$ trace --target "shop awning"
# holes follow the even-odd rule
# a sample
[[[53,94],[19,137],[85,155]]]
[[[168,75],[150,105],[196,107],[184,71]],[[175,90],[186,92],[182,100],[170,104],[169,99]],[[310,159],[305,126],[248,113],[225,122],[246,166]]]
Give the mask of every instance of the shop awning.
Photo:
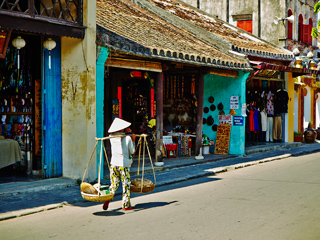
[[[264,70],[271,70],[283,72],[288,72],[297,73],[301,75],[311,74],[320,75],[320,71],[318,70],[303,68],[298,68],[286,66],[273,64],[267,63],[262,62],[250,61],[251,64],[255,64],[257,69]]]
[[[60,36],[71,37],[83,39],[85,34],[85,27],[80,24],[47,17],[39,16],[31,16],[26,14],[18,13],[13,13],[9,11],[0,10],[0,27],[4,28],[18,31],[27,32],[52,36]]]

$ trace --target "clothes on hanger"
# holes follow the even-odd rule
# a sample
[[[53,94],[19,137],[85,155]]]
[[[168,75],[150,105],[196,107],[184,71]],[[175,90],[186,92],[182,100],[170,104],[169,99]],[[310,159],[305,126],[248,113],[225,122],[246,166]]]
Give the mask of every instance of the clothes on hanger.
[[[276,92],[275,97],[275,101],[274,99],[275,105],[275,112],[276,114],[283,113],[287,113],[288,111],[288,101],[289,99],[288,94],[285,90],[281,89],[280,89]]]
[[[269,117],[275,116],[274,115],[274,95],[270,90],[267,95],[266,111]]]

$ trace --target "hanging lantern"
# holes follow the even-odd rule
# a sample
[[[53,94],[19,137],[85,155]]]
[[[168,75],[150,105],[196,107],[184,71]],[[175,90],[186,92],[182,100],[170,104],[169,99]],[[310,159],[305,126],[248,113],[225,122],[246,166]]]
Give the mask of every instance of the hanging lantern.
[[[48,38],[44,43],[43,45],[49,52],[49,69],[51,69],[51,50],[55,48],[56,47],[56,43],[53,39],[52,41],[52,38]]]
[[[18,53],[17,60],[17,68],[20,69],[20,59],[19,50],[25,46],[26,44],[25,40],[20,37],[22,36],[19,36],[12,41],[12,45],[17,48]]]

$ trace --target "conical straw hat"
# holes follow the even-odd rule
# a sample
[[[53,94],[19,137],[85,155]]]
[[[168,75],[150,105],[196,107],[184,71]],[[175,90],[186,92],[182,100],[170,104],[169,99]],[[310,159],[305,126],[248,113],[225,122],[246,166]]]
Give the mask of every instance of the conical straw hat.
[[[112,123],[108,131],[110,133],[116,132],[126,128],[130,126],[131,124],[131,123],[126,121],[119,118],[115,118]]]

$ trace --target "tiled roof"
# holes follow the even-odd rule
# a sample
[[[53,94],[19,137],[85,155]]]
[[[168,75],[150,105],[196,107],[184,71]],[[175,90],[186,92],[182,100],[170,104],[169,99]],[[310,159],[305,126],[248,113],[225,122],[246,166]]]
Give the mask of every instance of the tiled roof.
[[[248,60],[244,55],[231,51],[231,45],[220,38],[220,45],[208,40],[203,34],[197,32],[191,33],[187,28],[177,27],[153,13],[134,4],[128,0],[97,0],[97,40],[98,44],[105,45],[113,49],[127,53],[154,58],[172,61],[196,64],[211,67],[215,67],[227,69],[233,69],[252,70]]]
[[[290,51],[267,42],[245,31],[219,19],[191,6],[178,0],[138,0],[144,4],[149,4],[145,2],[149,2],[158,7],[165,10],[173,15],[177,16],[194,24],[230,42],[232,45],[233,50],[243,54],[265,58],[284,60],[292,60],[293,58],[292,52]]]

